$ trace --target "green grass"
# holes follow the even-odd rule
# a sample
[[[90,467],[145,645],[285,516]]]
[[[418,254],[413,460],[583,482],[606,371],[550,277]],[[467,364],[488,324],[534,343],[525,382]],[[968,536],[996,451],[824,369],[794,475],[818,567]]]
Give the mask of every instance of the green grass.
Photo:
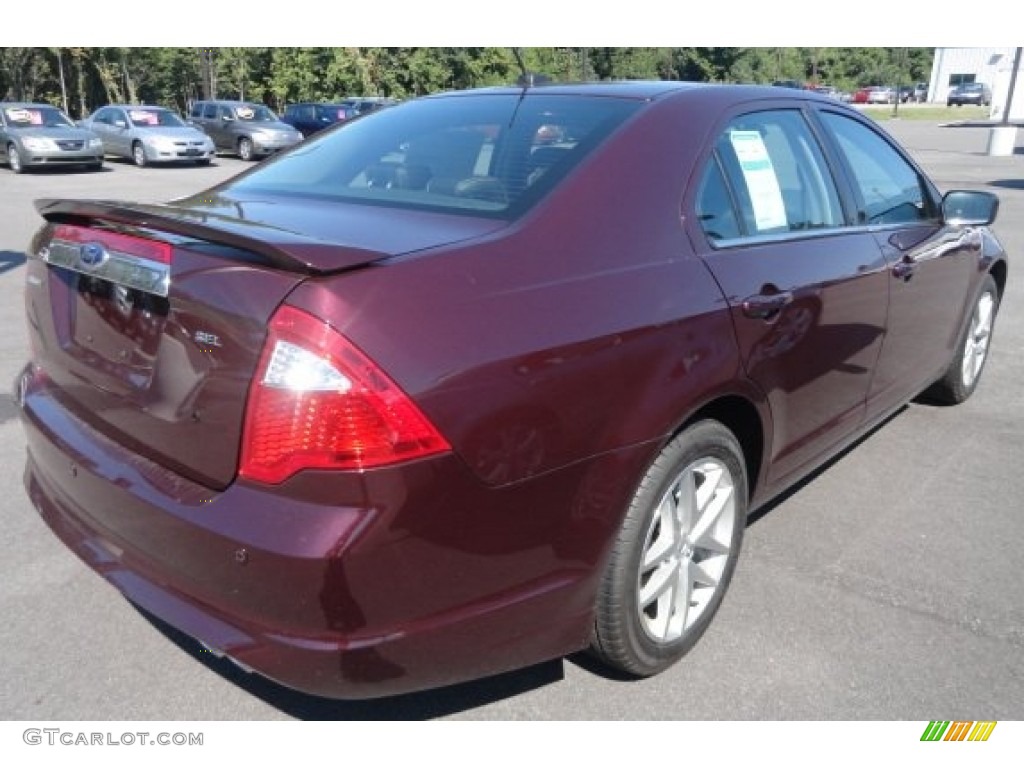
[[[972,106],[954,107],[931,105],[904,105],[900,104],[896,117],[902,120],[915,120],[937,122],[950,122],[962,120],[987,120],[989,115],[989,108]],[[863,113],[876,121],[880,121],[893,119],[893,105],[866,107],[862,109]]]

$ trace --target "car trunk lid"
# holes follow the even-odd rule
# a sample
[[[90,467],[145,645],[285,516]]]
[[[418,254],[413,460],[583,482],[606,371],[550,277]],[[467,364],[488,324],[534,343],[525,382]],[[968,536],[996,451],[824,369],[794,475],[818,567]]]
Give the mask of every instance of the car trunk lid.
[[[246,400],[274,311],[300,282],[324,274],[363,267],[399,254],[398,244],[423,248],[442,244],[448,239],[471,236],[477,229],[461,230],[450,223],[434,229],[432,236],[389,241],[355,226],[327,241],[329,226],[320,224],[317,237],[298,234],[265,218],[259,222],[229,217],[226,213],[168,206],[144,206],[98,201],[45,200],[36,205],[48,222],[32,240],[27,278],[26,305],[34,358],[67,408],[107,436],[182,475],[218,490],[229,485],[236,476]],[[307,210],[301,217],[317,231]]]

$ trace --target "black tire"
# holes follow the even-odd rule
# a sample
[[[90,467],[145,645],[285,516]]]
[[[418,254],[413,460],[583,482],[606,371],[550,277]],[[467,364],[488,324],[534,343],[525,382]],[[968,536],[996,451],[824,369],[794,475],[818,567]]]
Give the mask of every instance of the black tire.
[[[207,158],[203,158],[196,161],[196,166],[209,166],[211,163],[211,159]]]
[[[590,651],[608,666],[631,675],[649,676],[665,670],[689,651],[707,629],[726,592],[739,555],[747,513],[747,478],[742,449],[732,433],[717,421],[703,420],[686,429],[665,447],[647,471],[635,493],[615,543],[599,589]],[[701,490],[722,504],[720,516],[701,534],[691,538],[703,517],[700,511]],[[691,480],[695,491],[686,495],[695,505],[679,504]],[[703,581],[708,584],[691,591],[694,584]],[[687,613],[680,615],[679,608],[685,604]],[[713,481],[714,488],[704,486]]]
[[[136,141],[132,145],[132,158],[135,165],[141,168],[146,167],[148,163],[145,154],[145,150],[141,142]]]
[[[93,172],[97,172],[102,170],[103,166],[102,162],[97,162],[95,163],[91,163],[86,166],[87,170]]]
[[[239,157],[244,161],[251,161],[255,159],[253,143],[252,140],[247,137],[243,137],[239,139],[237,147]]]
[[[15,144],[11,143],[7,148],[8,163],[11,171],[16,174],[20,174],[24,172],[25,168],[21,160],[20,154]]]
[[[1000,297],[997,284],[991,275],[987,275],[983,281],[957,345],[952,361],[944,376],[925,392],[925,397],[944,404],[955,405],[963,402],[971,396],[976,388],[988,358],[991,337],[999,307]]]

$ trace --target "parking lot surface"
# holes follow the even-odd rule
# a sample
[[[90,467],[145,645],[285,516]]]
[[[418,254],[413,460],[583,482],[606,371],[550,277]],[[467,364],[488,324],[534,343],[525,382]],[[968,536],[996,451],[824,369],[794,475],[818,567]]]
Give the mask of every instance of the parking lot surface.
[[[39,173],[17,176],[0,167],[0,517],[5,530],[0,542],[0,648],[0,717],[9,720],[163,720],[455,718],[472,719],[802,719],[999,720],[1024,718],[1024,391],[1024,282],[1019,277],[1024,251],[1024,130],[1012,157],[986,157],[987,130],[896,120],[885,124],[943,188],[987,189],[1001,196],[1001,211],[994,228],[1010,254],[1010,277],[984,377],[973,399],[953,409],[913,403],[751,523],[730,593],[706,636],[682,662],[653,680],[627,681],[608,678],[582,657],[564,660],[448,689],[371,702],[330,702],[287,691],[216,660],[185,637],[148,619],[76,559],[42,524],[22,490],[24,443],[10,386],[27,357],[22,305],[24,250],[38,223],[31,201],[43,197],[83,197],[162,201],[200,190],[249,167],[234,158],[219,158],[212,167],[140,168],[110,161],[102,173]]]

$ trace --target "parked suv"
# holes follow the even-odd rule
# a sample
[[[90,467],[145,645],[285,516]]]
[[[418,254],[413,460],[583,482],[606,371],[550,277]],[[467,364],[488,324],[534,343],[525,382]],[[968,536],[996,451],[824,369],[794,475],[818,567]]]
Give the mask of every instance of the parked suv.
[[[947,106],[961,106],[968,104],[982,106],[988,106],[991,104],[992,96],[990,88],[985,83],[965,83],[956,87],[950,92],[947,98]]]
[[[298,103],[288,105],[281,120],[297,129],[305,136],[311,135],[338,122],[344,121],[357,116],[358,112],[354,106],[342,103]]]
[[[190,122],[203,130],[210,136],[218,150],[236,153],[243,161],[255,160],[291,146],[302,140],[303,136],[296,128],[281,121],[269,107],[260,103],[223,100],[195,102],[190,112]]]

